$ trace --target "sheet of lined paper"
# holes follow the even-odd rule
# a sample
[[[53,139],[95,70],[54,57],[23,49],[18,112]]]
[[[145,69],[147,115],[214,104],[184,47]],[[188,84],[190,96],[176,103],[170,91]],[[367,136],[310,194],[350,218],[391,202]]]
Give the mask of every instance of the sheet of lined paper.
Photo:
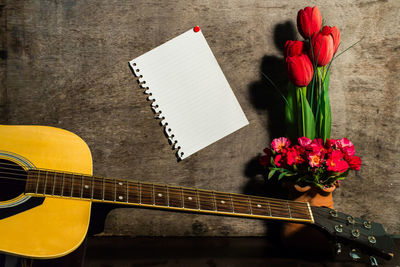
[[[192,29],[129,62],[131,66],[142,85],[150,95],[149,98],[155,101],[151,104],[157,113],[161,112],[159,116],[165,126],[166,134],[179,150],[177,154],[179,158],[183,159],[239,129],[248,124],[247,120],[231,88],[201,31],[195,33]]]

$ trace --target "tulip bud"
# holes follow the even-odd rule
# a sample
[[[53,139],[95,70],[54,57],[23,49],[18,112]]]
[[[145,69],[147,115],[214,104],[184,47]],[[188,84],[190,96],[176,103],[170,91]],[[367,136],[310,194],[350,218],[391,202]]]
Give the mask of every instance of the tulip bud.
[[[313,8],[309,7],[304,8],[304,10],[300,10],[298,13],[297,18],[297,27],[300,34],[306,39],[310,38],[316,33],[320,31],[322,24],[322,18],[321,14],[319,10],[315,5]]]
[[[297,41],[288,40],[285,45],[285,57],[291,57],[299,55],[305,53],[305,43],[302,41]]]
[[[313,78],[314,70],[313,66],[309,58],[306,54],[302,54],[295,56],[291,57],[291,56],[286,57],[285,61],[286,63],[286,67],[289,79],[295,86],[302,87],[307,86]]]
[[[312,45],[312,51],[310,51],[310,57],[313,58],[315,63],[319,66],[325,66],[331,61],[335,51],[335,45],[331,28],[327,26],[324,26],[321,32],[318,33],[313,36],[311,41]]]

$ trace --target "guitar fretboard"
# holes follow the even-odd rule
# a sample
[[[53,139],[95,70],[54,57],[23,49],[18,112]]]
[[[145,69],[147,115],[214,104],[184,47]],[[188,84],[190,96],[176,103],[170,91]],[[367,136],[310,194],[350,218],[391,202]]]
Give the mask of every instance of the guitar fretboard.
[[[119,204],[187,211],[238,216],[306,222],[313,223],[313,219],[309,203],[253,196],[241,194],[237,194],[183,187],[133,181],[124,179],[105,178],[71,173],[35,169],[28,171],[26,187],[25,191],[27,195],[61,197],[65,198],[82,199],[99,202],[109,202]]]

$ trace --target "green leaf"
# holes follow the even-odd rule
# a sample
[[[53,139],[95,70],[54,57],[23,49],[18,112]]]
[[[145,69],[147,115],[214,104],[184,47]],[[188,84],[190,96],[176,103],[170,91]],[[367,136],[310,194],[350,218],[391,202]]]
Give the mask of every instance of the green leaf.
[[[270,171],[268,175],[268,179],[271,179],[274,174],[275,174],[276,170],[274,169]]]
[[[323,84],[321,101],[321,109],[318,111],[322,112],[316,117],[319,117],[319,135],[321,139],[325,142],[327,138],[330,138],[331,128],[331,111],[329,95],[329,76],[330,72],[328,71],[324,79]]]
[[[285,107],[285,121],[287,129],[287,137],[292,140],[296,139],[297,135],[297,123],[298,125],[297,119],[298,121],[297,114],[296,92],[297,88],[291,83],[290,82],[288,86],[287,103]]]
[[[315,129],[316,127],[314,115],[308,101],[306,96],[307,92],[307,88],[305,87],[304,87],[297,89],[300,90],[301,106],[301,110],[302,130],[302,134],[312,140],[315,139]]]
[[[287,175],[285,174],[287,173],[283,172],[279,175],[278,180],[280,180],[285,176]]]

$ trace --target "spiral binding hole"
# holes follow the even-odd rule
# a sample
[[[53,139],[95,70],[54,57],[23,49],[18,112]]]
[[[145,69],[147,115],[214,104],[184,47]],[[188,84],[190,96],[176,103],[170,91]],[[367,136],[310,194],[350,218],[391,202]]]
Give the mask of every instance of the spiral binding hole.
[[[134,66],[136,66],[136,63],[131,64]]]
[[[140,75],[139,78],[143,78],[143,75]]]
[[[136,72],[139,72],[141,70],[137,69],[136,68]]]
[[[168,132],[171,132],[171,128],[168,128]]]

